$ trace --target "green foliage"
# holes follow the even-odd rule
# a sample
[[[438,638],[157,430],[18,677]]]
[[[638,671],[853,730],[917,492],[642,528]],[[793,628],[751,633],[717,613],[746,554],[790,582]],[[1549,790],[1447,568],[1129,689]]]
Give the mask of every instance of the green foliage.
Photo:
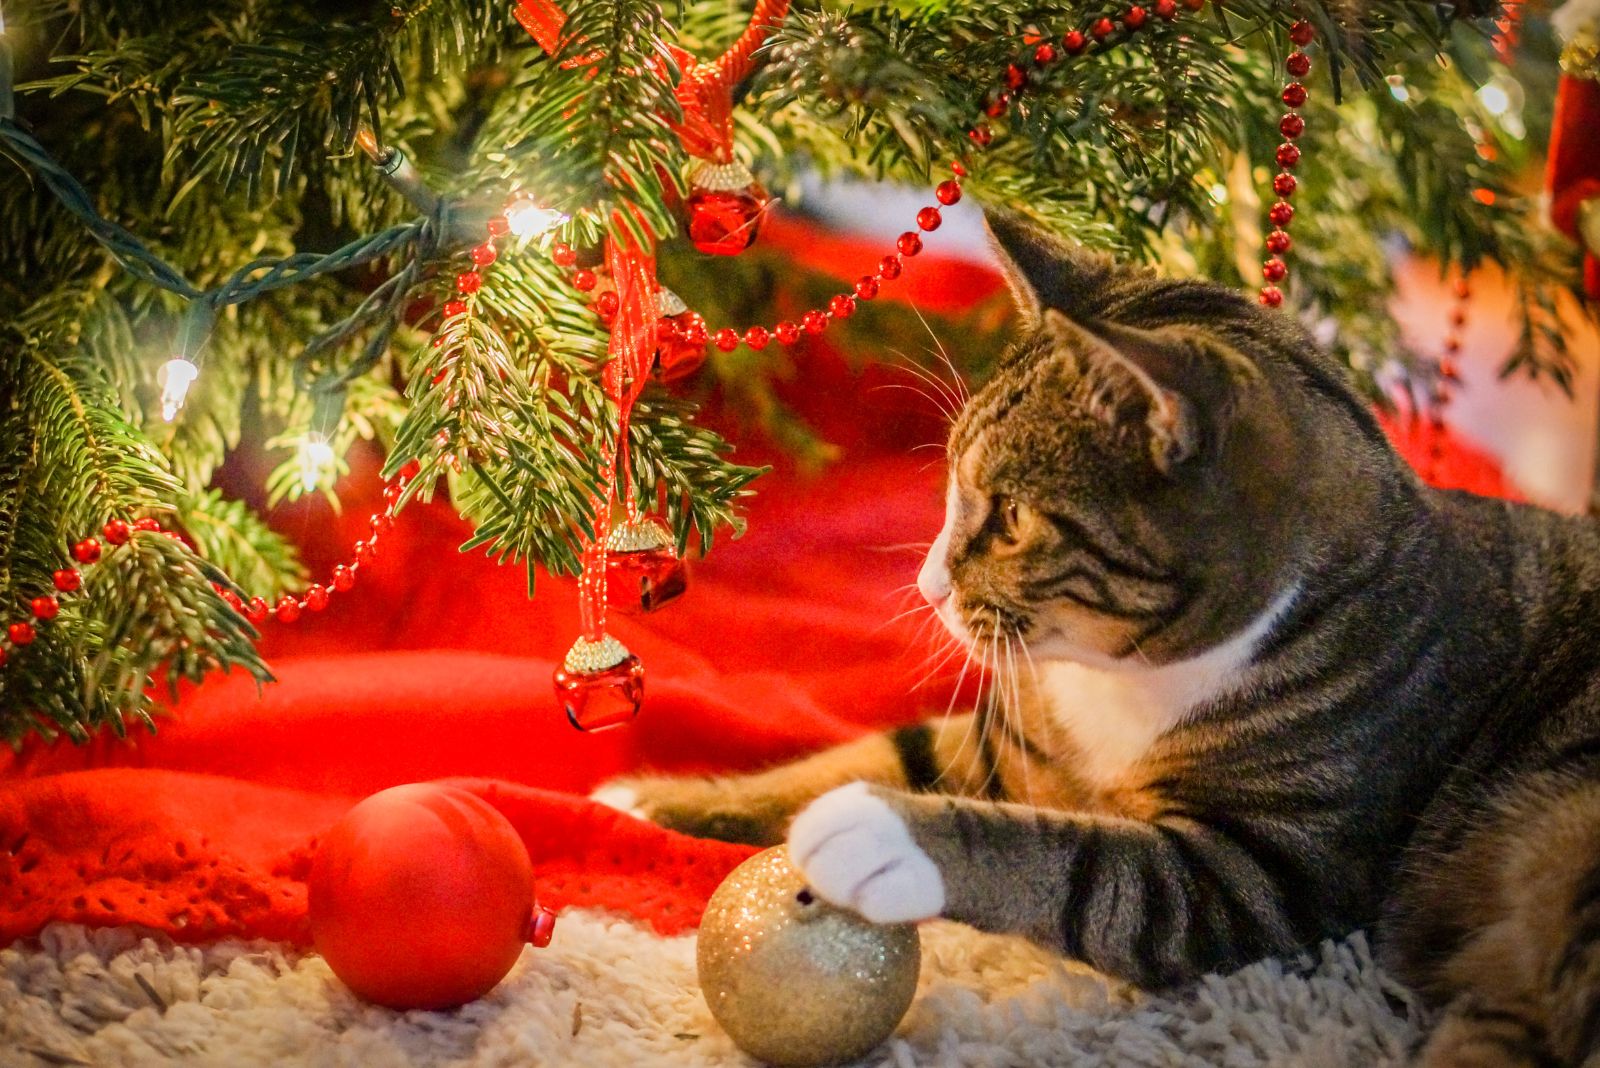
[[[570,0],[562,53],[544,57],[515,22],[511,1],[9,0],[7,38],[19,42],[20,120],[63,169],[48,182],[17,139],[0,142],[0,449],[0,617],[20,619],[75,541],[113,517],[156,516],[186,532],[196,549],[144,532],[92,571],[89,586],[0,671],[0,733],[13,741],[36,729],[72,735],[151,716],[151,685],[235,664],[265,679],[242,622],[210,585],[226,578],[263,597],[301,588],[308,579],[292,548],[246,506],[208,487],[247,425],[259,425],[277,464],[266,482],[270,502],[332,489],[357,439],[387,448],[389,474],[413,458],[424,467],[408,494],[444,492],[476,528],[466,545],[537,571],[576,572],[615,431],[615,408],[598,381],[608,351],[605,329],[540,250],[505,241],[471,313],[440,324],[437,304],[484,220],[517,188],[571,216],[559,236],[580,249],[613,235],[674,237],[687,160],[676,138],[676,47],[709,57],[744,29],[744,9],[708,0]],[[968,195],[1014,208],[1085,243],[1246,286],[1256,286],[1289,20],[1300,13],[1318,27],[1288,297],[1366,381],[1399,366],[1426,376],[1428,354],[1407,353],[1386,310],[1396,241],[1449,265],[1506,264],[1518,282],[1524,341],[1510,367],[1569,381],[1553,303],[1575,284],[1575,252],[1536,223],[1527,188],[1548,123],[1553,43],[1531,19],[1513,72],[1528,87],[1524,134],[1484,111],[1473,93],[1497,71],[1488,19],[1458,17],[1461,2],[1230,0],[1040,69],[1027,59],[1035,43],[1116,11],[1084,0],[873,0],[799,2],[741,96],[738,151],[787,202],[800,203],[802,173],[855,174],[927,185],[959,157],[969,164]],[[712,394],[815,466],[833,449],[776,399],[798,367],[779,346],[714,354],[688,393],[648,388],[629,423],[630,492],[669,521],[681,546],[710,546],[759,472],[728,461],[728,444],[693,421],[696,400]],[[711,262],[670,241],[660,249],[662,279],[715,322],[749,326],[822,302],[840,286],[764,252]],[[876,301],[836,328],[848,351],[886,349],[915,364],[943,358],[912,309]],[[386,183],[353,146],[362,123],[405,151],[428,187]],[[998,347],[993,307],[939,330],[970,374]],[[178,420],[163,421],[154,384],[159,367],[181,351],[203,372]],[[979,154],[966,135],[1017,61],[1031,85],[990,122],[995,144]],[[56,198],[63,173],[80,178],[101,218],[90,227]],[[334,458],[308,481],[300,446],[320,437]],[[166,270],[129,273],[132,237]],[[191,318],[191,291],[208,291],[215,316]]]

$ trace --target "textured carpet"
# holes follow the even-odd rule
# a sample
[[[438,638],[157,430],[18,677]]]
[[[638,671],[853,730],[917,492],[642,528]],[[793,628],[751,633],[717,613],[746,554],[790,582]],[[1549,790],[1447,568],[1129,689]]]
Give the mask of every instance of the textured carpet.
[[[631,923],[598,913],[568,912],[548,950],[528,950],[509,978],[487,997],[451,1013],[395,1013],[361,1003],[333,978],[321,958],[265,942],[226,941],[199,948],[138,935],[128,928],[93,929],[56,923],[35,940],[0,950],[0,1062],[7,1066],[112,1065],[298,1066],[527,1065],[598,1068],[750,1065],[713,1022],[695,984],[693,935],[662,939]],[[918,998],[895,1037],[859,1064],[885,1068],[1041,1068],[1070,1065],[1367,1068],[1401,1064],[1422,1023],[1420,1009],[1375,966],[1360,936],[1297,962],[1264,961],[1228,977],[1210,977],[1182,996],[1140,998],[1018,940],[981,935],[958,925],[938,923],[923,927],[924,962]]]

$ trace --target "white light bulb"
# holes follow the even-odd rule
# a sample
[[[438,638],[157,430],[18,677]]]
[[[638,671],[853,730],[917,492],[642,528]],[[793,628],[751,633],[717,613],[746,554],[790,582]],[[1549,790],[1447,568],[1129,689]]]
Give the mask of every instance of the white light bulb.
[[[302,487],[307,492],[313,490],[322,480],[329,467],[333,464],[335,457],[332,447],[322,435],[314,433],[307,436],[300,445],[298,455]]]
[[[510,231],[519,238],[540,235],[558,226],[567,220],[567,216],[557,211],[541,207],[530,198],[519,198],[507,206],[505,213]]]
[[[1229,198],[1229,192],[1227,186],[1221,182],[1217,182],[1212,185],[1209,190],[1209,194],[1214,201],[1219,204],[1224,204],[1228,202]]]
[[[1402,75],[1390,75],[1386,80],[1390,88],[1390,92],[1394,99],[1402,103],[1409,101],[1411,95]]]
[[[1503,116],[1511,105],[1511,97],[1504,87],[1492,82],[1481,87],[1477,92],[1477,97],[1486,111],[1495,116]]]
[[[184,405],[190,387],[199,375],[199,369],[186,358],[175,357],[162,366],[158,373],[157,382],[162,391],[161,400],[164,421],[171,422]]]

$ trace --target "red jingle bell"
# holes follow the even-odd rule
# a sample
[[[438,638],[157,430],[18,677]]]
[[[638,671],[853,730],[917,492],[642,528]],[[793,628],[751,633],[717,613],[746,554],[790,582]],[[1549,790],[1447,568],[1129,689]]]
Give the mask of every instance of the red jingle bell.
[[[699,160],[687,180],[691,191],[686,203],[688,237],[700,252],[716,255],[736,255],[754,242],[770,198],[748,169],[738,161],[721,164]]]
[[[538,944],[548,942],[550,915],[535,907],[532,866],[524,843],[509,820],[485,800],[465,790],[443,784],[419,783],[386,789],[358,803],[320,839],[308,879],[308,913],[313,942],[338,977],[365,1000],[397,1009],[444,1009],[482,997],[508,973],[531,938]]]
[[[628,611],[635,606],[646,613],[655,611],[682,594],[687,587],[687,564],[676,552],[671,532],[657,520],[646,517],[615,526],[608,537],[606,561],[608,603],[621,611]]]
[[[655,370],[657,377],[664,382],[676,381],[692,375],[705,363],[708,353],[709,335],[703,318],[691,309],[671,290],[663,288],[657,293],[658,321]]]
[[[597,641],[578,638],[553,676],[556,697],[573,727],[581,731],[593,732],[626,724],[638,714],[644,694],[644,669],[641,661],[612,636],[604,635]]]

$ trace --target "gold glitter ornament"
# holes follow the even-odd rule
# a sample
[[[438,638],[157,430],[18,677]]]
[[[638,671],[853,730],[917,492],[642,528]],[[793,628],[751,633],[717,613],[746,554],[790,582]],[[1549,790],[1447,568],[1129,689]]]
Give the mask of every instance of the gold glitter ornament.
[[[821,1066],[852,1060],[870,1051],[892,1034],[914,997],[920,966],[920,939],[914,924],[876,925],[847,910],[836,908],[813,894],[791,864],[785,846],[758,853],[732,871],[710,899],[702,919],[697,950],[698,981],[713,1015],[742,1051],[778,1066]]]

